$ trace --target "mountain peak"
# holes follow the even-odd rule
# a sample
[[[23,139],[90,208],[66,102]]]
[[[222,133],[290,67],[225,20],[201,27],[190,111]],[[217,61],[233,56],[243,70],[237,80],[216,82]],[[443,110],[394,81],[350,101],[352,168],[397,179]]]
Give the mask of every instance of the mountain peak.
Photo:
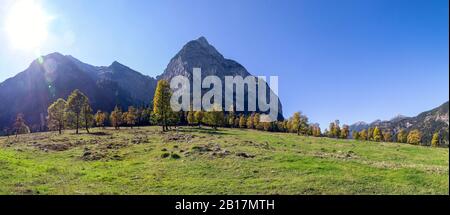
[[[200,58],[211,57],[222,60],[224,59],[222,55],[218,52],[216,48],[209,43],[205,37],[202,36],[197,39],[193,40],[192,40],[185,44],[181,50],[180,50],[176,56],[179,56],[183,58],[185,57],[189,58],[191,57]]]
[[[124,65],[117,61],[113,61],[110,66],[110,67],[119,66],[124,66]]]
[[[369,124],[363,121],[359,121],[353,124],[354,125],[367,125]]]
[[[48,54],[44,56],[45,58],[50,57],[64,57],[64,55],[58,52],[55,52]]]
[[[401,120],[405,118],[406,118],[408,117],[400,114],[399,114],[395,116],[388,121],[394,121]]]
[[[205,46],[209,46],[210,45],[207,40],[204,36],[199,37],[197,40],[194,40],[198,42],[202,45]]]
[[[62,54],[58,52],[54,52],[46,55],[43,55],[37,58],[34,62],[39,62],[41,63],[48,59],[50,59],[57,60],[62,59],[66,57]]]

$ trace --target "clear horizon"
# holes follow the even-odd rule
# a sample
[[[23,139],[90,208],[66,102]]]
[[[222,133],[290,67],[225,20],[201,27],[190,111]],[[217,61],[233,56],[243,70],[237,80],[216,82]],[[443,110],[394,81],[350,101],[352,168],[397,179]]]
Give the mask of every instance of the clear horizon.
[[[368,1],[362,2],[349,0],[337,2],[315,1],[245,1],[240,4],[236,1],[223,2],[215,1],[134,1],[132,5],[126,1],[45,1],[35,1],[48,16],[48,33],[36,49],[30,50],[15,48],[6,31],[9,12],[15,1],[4,1],[0,6],[0,44],[6,44],[0,51],[0,83],[24,70],[37,56],[55,52],[73,56],[83,62],[97,66],[105,66],[117,61],[141,73],[154,77],[162,73],[172,57],[189,41],[204,36],[224,57],[239,62],[253,75],[279,75],[279,94],[283,107],[283,115],[288,118],[294,111],[301,111],[308,116],[311,122],[318,122],[323,130],[328,127],[328,123],[337,119],[346,124],[351,124],[360,121],[371,122],[378,119],[387,120],[398,115],[413,116],[436,107],[449,100],[448,21],[448,1]]]

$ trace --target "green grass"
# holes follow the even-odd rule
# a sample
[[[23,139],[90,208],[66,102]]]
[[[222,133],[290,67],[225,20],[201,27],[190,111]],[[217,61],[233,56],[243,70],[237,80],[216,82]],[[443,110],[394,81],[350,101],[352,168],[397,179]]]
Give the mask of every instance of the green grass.
[[[216,132],[208,128],[201,129],[184,127],[176,131],[161,133],[159,127],[147,127],[136,129],[91,129],[96,134],[86,134],[74,135],[72,131],[65,131],[63,135],[52,132],[21,135],[17,138],[11,137],[0,137],[0,194],[444,194],[449,195],[449,148],[434,148],[395,143],[362,142],[350,140],[338,140],[326,138],[303,137],[293,134],[261,132],[252,130],[230,129],[220,129]],[[47,145],[66,146],[57,151]],[[213,150],[201,153],[202,149]],[[249,157],[238,156],[243,153]]]

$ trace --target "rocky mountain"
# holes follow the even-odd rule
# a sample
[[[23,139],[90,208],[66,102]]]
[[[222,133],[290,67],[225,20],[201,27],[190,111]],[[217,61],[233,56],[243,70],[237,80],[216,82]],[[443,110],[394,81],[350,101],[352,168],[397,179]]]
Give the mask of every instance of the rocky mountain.
[[[225,59],[203,36],[198,39],[188,42],[171,60],[162,74],[155,79],[140,73],[116,61],[108,66],[94,66],[83,62],[70,55],[63,55],[59,53],[53,53],[34,60],[27,69],[13,77],[6,80],[0,84],[0,133],[5,129],[10,128],[17,114],[24,113],[26,122],[34,132],[45,128],[45,119],[47,112],[47,107],[58,98],[66,98],[75,89],[79,89],[89,97],[91,105],[94,111],[100,109],[110,112],[116,104],[125,108],[130,105],[147,105],[151,103],[158,80],[163,79],[169,80],[176,75],[185,75],[190,78],[192,77],[192,68],[197,67],[202,68],[202,77],[209,75],[215,75],[219,77],[240,75],[244,77],[251,75],[243,66],[233,60]],[[279,118],[282,118],[281,103],[279,101]]]
[[[369,124],[365,122],[361,121],[357,122],[349,126],[349,129],[352,131],[360,131],[364,129],[367,129],[369,126]]]
[[[161,75],[156,78],[168,80],[178,75],[182,75],[188,78],[191,82],[191,93],[192,91],[192,80],[193,68],[201,68],[202,75],[202,79],[207,76],[214,75],[219,77],[222,81],[224,83],[225,76],[241,76],[244,78],[251,75],[242,65],[233,60],[227,59],[221,54],[211,45],[208,42],[203,36],[195,40],[188,42],[170,61],[167,67]],[[282,110],[282,106],[280,101],[278,98],[278,119],[283,119]],[[244,103],[247,104],[247,98],[248,92],[246,88],[244,93],[245,99]],[[230,109],[225,106],[224,98],[222,102],[224,110]],[[270,91],[268,91],[266,96],[267,100],[265,101],[269,101],[269,95]],[[222,85],[222,95],[224,96],[225,87]],[[246,104],[244,113],[248,113]],[[202,90],[202,94],[209,90]],[[266,83],[266,89],[270,89]],[[260,112],[258,108],[256,112]]]
[[[75,89],[79,89],[87,95],[90,99],[91,104],[94,110],[100,109],[102,110],[111,111],[116,104],[125,108],[129,105],[141,105],[150,103],[155,89],[156,83],[155,79],[141,74],[117,62],[113,62],[110,66],[97,67],[82,62],[71,56],[65,56],[59,53],[53,53],[34,60],[26,70],[0,83],[0,99],[2,102],[0,105],[0,128],[4,129],[10,126],[18,113],[24,113],[26,121],[34,131],[42,130],[45,125],[45,119],[48,105],[58,98],[66,98]]]
[[[368,128],[377,126],[383,130],[388,129],[396,132],[402,129],[409,131],[414,129],[418,129],[422,132],[423,136],[423,143],[430,144],[432,136],[434,132],[439,132],[442,140],[444,142],[448,145],[449,135],[449,103],[448,101],[438,107],[428,111],[423,112],[418,115],[414,117],[407,117],[399,115],[390,120],[383,121],[381,120],[377,120],[369,124],[363,122],[359,122],[354,124],[350,126],[350,130],[360,131]]]

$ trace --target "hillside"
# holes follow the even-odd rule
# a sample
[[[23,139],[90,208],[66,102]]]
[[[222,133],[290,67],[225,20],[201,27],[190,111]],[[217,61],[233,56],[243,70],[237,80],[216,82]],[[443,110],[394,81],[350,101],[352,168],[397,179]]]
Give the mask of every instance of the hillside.
[[[58,53],[52,53],[34,61],[30,65],[26,70],[0,83],[0,122],[0,135],[4,128],[10,127],[15,118],[18,113],[23,113],[27,123],[33,131],[38,131],[45,130],[45,120],[48,106],[58,98],[66,98],[75,89],[79,89],[89,97],[91,105],[95,111],[98,109],[111,111],[116,104],[125,108],[130,105],[138,105],[149,104],[153,96],[153,93],[156,86],[156,80],[148,76],[143,75],[117,62],[113,62],[110,66],[97,67],[82,62],[71,56]]]
[[[93,134],[73,135],[74,131],[66,131],[63,135],[47,132],[19,135],[18,140],[13,137],[0,137],[0,194],[444,194],[449,195],[449,149],[425,147],[394,143],[362,142],[351,140],[306,137],[283,133],[273,133],[242,129],[220,129],[216,132],[207,128],[202,129],[185,127],[165,133],[160,132],[160,127],[142,127],[138,129],[123,128],[120,130],[104,129],[93,129]]]
[[[202,78],[203,79],[207,76],[216,76],[222,80],[222,83],[225,83],[225,76],[240,76],[244,78],[251,75],[244,66],[233,60],[224,58],[223,55],[218,52],[215,47],[208,43],[205,37],[201,37],[187,43],[170,61],[163,73],[156,78],[168,80],[178,75],[182,75],[189,78],[189,79],[192,84],[193,72],[193,68],[201,68]],[[239,112],[237,113],[243,113],[247,114],[254,111],[248,111],[247,108],[248,95],[249,91],[246,87],[244,90],[244,101],[245,111]],[[283,116],[282,105],[280,100],[277,96],[278,100],[278,120],[283,120]],[[271,91],[270,87],[266,84],[267,89],[266,96],[266,101],[270,101],[270,95]],[[225,110],[229,110],[229,107],[225,107],[225,97],[222,100],[222,106]],[[225,86],[222,86],[222,95],[225,95]],[[206,90],[202,90],[202,95],[208,91]],[[257,106],[256,108],[256,112],[261,112]],[[258,94],[256,94],[256,100],[258,100]]]
[[[163,79],[168,80],[177,75],[185,75],[190,78],[194,66],[202,69],[202,79],[208,75],[216,75],[223,80],[225,76],[233,76],[240,75],[244,77],[251,75],[244,67],[235,61],[223,57],[203,36],[187,43],[171,60],[162,74],[156,79],[142,74],[116,61],[108,66],[94,66],[83,62],[70,55],[63,55],[59,53],[53,53],[34,60],[26,70],[0,83],[0,131],[0,135],[10,127],[18,113],[23,113],[27,123],[33,131],[39,131],[46,130],[45,119],[47,112],[47,107],[58,98],[66,98],[74,89],[79,89],[89,97],[94,113],[99,109],[110,112],[117,105],[125,109],[130,105],[141,106],[151,104],[155,90],[157,81]],[[281,102],[279,100],[278,119],[283,119]],[[267,97],[269,98],[270,90],[267,90]],[[245,89],[245,96],[248,90]],[[244,100],[247,101],[247,95]]]
[[[372,127],[378,127],[383,130],[388,129],[396,132],[402,129],[409,131],[415,129],[420,130],[423,135],[422,141],[427,144],[431,142],[432,136],[435,131],[440,133],[443,144],[448,146],[449,136],[449,103],[448,101],[443,104],[431,110],[423,112],[414,117],[398,116],[386,121],[377,120],[369,124],[364,122],[359,122],[354,124],[350,126],[350,130],[360,131],[367,128]]]

